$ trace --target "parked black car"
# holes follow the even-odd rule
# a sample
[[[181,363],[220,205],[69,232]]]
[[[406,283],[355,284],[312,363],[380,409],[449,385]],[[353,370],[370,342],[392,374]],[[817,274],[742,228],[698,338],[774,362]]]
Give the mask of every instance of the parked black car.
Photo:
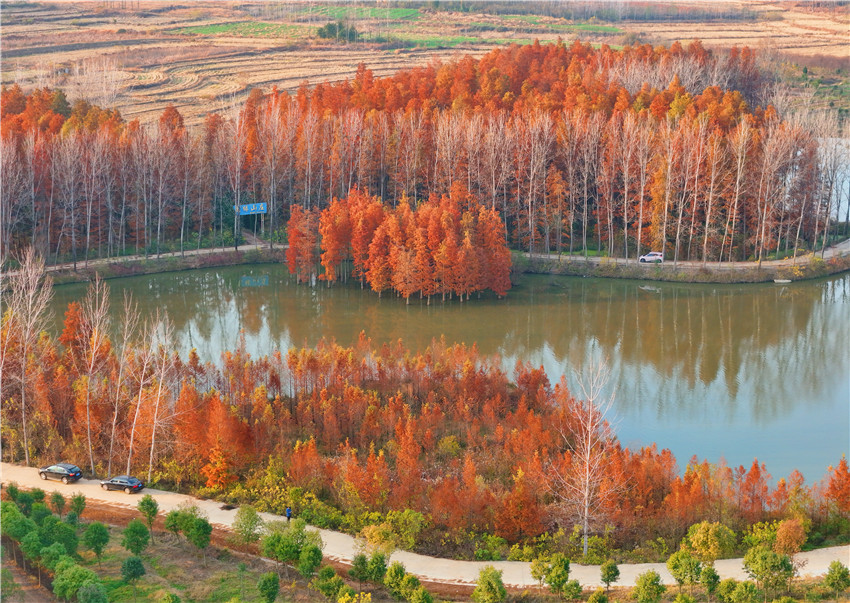
[[[124,490],[124,492],[128,494],[140,491],[144,488],[144,484],[138,479],[131,476],[122,475],[120,476],[116,476],[107,480],[101,481],[101,487],[105,490]]]
[[[66,484],[77,480],[82,477],[81,469],[75,465],[67,463],[59,463],[57,464],[39,468],[39,474],[41,479],[45,480],[49,478],[60,480]]]

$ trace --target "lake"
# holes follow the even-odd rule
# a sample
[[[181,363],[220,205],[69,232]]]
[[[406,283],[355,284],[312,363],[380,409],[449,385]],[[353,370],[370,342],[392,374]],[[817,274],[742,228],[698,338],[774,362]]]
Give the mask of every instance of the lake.
[[[518,361],[544,367],[553,384],[564,375],[570,384],[590,359],[606,359],[611,371],[610,387],[615,396],[613,423],[621,441],[632,448],[656,442],[660,448],[671,448],[683,470],[692,455],[747,468],[757,456],[776,480],[799,468],[809,483],[816,481],[850,449],[850,275],[789,284],[705,285],[528,275],[501,301],[491,294],[465,303],[411,300],[410,306],[392,296],[379,297],[355,284],[313,287],[295,284],[283,265],[256,265],[171,273],[110,280],[114,318],[119,316],[123,290],[129,290],[146,310],[164,307],[172,318],[181,357],[195,347],[202,360],[218,362],[222,350],[234,347],[242,330],[248,351],[255,356],[304,345],[313,346],[322,337],[335,338],[341,345],[351,345],[362,330],[377,344],[401,338],[410,349],[421,350],[441,334],[449,342],[476,343],[482,355],[498,355],[509,372]],[[68,303],[85,296],[85,284],[56,286],[54,310],[59,321]]]

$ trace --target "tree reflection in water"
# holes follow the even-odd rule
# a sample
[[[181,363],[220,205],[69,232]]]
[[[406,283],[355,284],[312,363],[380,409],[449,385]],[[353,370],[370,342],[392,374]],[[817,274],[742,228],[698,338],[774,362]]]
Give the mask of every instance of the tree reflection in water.
[[[242,330],[247,350],[253,357],[304,345],[312,346],[322,337],[335,338],[341,345],[353,345],[362,330],[377,344],[402,338],[406,346],[419,351],[443,334],[448,342],[476,342],[482,355],[499,355],[507,372],[519,361],[543,366],[552,383],[581,369],[590,358],[607,356],[617,394],[615,407],[619,437],[627,446],[657,443],[674,451],[682,468],[692,453],[716,462],[724,455],[730,465],[749,465],[756,455],[777,478],[797,467],[814,481],[849,448],[850,432],[849,275],[805,283],[715,286],[538,276],[528,276],[501,301],[490,295],[466,303],[427,304],[377,296],[355,283],[331,288],[294,285],[283,266],[263,265],[164,274],[108,281],[113,289],[130,289],[143,308],[167,307],[183,359],[195,347],[202,361],[219,362],[222,350],[235,348]],[[85,295],[83,285],[57,287],[54,312],[61,321],[66,304]],[[268,274],[268,286],[239,286],[246,282],[263,283]],[[115,320],[121,308],[113,307]]]

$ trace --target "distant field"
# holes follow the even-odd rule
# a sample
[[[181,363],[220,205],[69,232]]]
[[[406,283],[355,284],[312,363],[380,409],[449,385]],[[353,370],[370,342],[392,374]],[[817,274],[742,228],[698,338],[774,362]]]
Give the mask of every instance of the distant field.
[[[409,8],[388,8],[366,7],[351,7],[341,6],[326,5],[322,6],[311,6],[304,9],[302,13],[326,17],[331,20],[387,19],[394,20],[417,20],[421,16],[419,9]]]
[[[229,23],[220,23],[179,28],[165,31],[169,34],[222,35],[228,35],[242,37],[302,38],[311,34],[307,27],[303,26],[275,23],[248,21]]]
[[[203,1],[180,4],[156,0],[133,3],[25,2],[0,4],[2,16],[2,82],[20,81],[24,86],[62,86],[72,99],[86,94],[90,101],[116,105],[125,117],[153,122],[167,104],[175,104],[189,124],[199,124],[209,111],[224,111],[256,87],[295,91],[306,79],[311,83],[349,79],[362,61],[379,77],[406,68],[469,53],[477,57],[496,46],[579,39],[616,48],[625,43],[667,44],[700,38],[707,47],[745,45],[788,56],[782,76],[798,89],[809,88],[822,105],[850,108],[848,37],[850,10],[803,12],[778,3],[742,2],[742,19],[704,22],[571,20],[532,14],[498,14],[474,11],[485,4],[467,4],[463,13],[421,8],[268,2],[227,3]],[[349,46],[317,38],[317,29],[332,20],[352,23],[364,41]],[[93,72],[108,71],[108,77],[93,77]]]

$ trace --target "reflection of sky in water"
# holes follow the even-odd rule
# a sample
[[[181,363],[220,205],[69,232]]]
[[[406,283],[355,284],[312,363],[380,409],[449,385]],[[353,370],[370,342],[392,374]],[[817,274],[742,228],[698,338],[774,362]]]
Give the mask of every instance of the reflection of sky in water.
[[[184,359],[194,347],[203,361],[218,362],[222,350],[235,348],[242,328],[247,351],[254,357],[334,336],[341,345],[351,345],[362,330],[378,345],[401,338],[412,349],[421,350],[442,333],[447,342],[476,342],[481,355],[501,355],[503,368],[510,374],[518,360],[543,367],[553,384],[564,376],[575,392],[574,374],[591,358],[607,357],[617,397],[615,427],[621,441],[630,448],[655,442],[672,450],[683,468],[693,453],[714,463],[723,456],[730,465],[749,465],[756,456],[777,479],[798,468],[813,482],[850,447],[850,325],[848,319],[850,276],[793,285],[705,286],[585,279],[529,277],[503,301],[488,297],[468,303],[427,306],[414,299],[409,306],[391,297],[380,298],[357,287],[295,287],[284,275],[284,268],[271,265],[167,274],[111,281],[114,311],[119,314],[120,289],[127,287],[142,304],[164,306],[175,321],[176,348]],[[57,287],[57,314],[70,301],[85,294],[82,286]],[[269,286],[239,286],[262,282],[270,274]]]

